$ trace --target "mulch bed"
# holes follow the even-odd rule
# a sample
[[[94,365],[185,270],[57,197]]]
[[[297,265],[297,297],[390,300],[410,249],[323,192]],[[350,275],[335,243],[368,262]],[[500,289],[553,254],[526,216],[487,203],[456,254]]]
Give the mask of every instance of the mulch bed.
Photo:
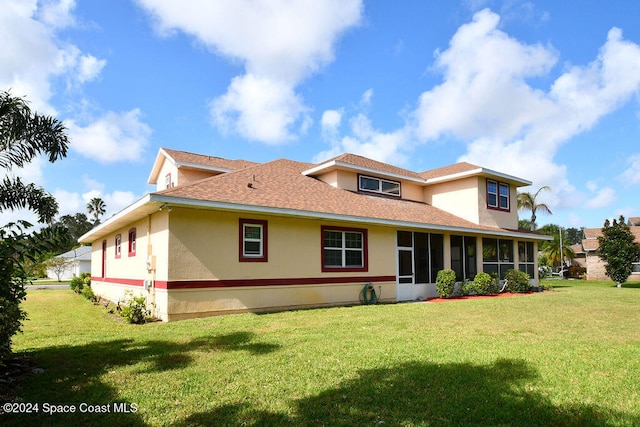
[[[457,296],[452,297],[448,298],[438,298],[440,297],[426,299],[424,302],[430,302],[437,303],[457,301],[468,300],[480,299],[497,298],[507,297],[520,296],[533,294],[536,292],[516,293],[505,292],[495,295],[485,295],[481,296],[479,295]]]

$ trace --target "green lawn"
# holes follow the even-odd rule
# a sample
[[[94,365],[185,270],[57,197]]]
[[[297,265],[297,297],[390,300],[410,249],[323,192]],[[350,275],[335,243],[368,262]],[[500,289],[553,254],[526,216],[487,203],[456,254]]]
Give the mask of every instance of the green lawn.
[[[555,291],[511,297],[432,303],[415,303],[333,308],[257,315],[245,314],[138,326],[125,324],[68,290],[30,290],[25,306],[30,315],[23,334],[16,337],[14,349],[44,369],[44,373],[27,375],[16,392],[18,402],[39,404],[39,414],[0,415],[3,425],[114,425],[438,425],[640,425],[640,282],[618,289],[611,282],[554,281]],[[52,404],[73,406],[75,414],[43,414]],[[84,413],[83,402],[111,412],[98,414]],[[113,410],[126,408],[137,412],[116,414]]]

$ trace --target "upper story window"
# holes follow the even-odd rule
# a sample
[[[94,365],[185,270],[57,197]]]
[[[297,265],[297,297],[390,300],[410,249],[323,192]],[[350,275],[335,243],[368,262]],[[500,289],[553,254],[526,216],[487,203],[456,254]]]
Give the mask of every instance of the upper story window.
[[[400,184],[399,182],[382,179],[363,175],[358,176],[359,183],[358,187],[360,191],[376,193],[393,196],[400,196]]]
[[[172,187],[171,174],[172,173],[168,173],[165,177],[165,189],[168,189]]]
[[[487,207],[489,208],[510,211],[510,191],[509,184],[504,183],[492,180],[487,180]]]
[[[367,262],[367,231],[363,229],[359,229],[336,227],[328,227],[322,226],[322,271],[328,272],[333,271],[367,271],[368,267]]]
[[[128,235],[128,256],[135,256],[136,254],[136,230],[137,229],[133,228],[129,230]]]
[[[268,224],[267,221],[246,219],[240,219],[240,245],[239,258],[240,262],[268,262],[267,241],[267,228]]]
[[[119,234],[115,236],[115,258],[120,258],[121,256],[121,235]]]

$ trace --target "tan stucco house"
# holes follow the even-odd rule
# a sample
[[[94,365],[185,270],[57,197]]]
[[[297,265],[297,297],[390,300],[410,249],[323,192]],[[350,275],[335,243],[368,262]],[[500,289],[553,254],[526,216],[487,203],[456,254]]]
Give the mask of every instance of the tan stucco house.
[[[598,250],[599,246],[598,237],[602,236],[602,228],[585,228],[584,231],[583,239],[580,245],[585,256],[583,265],[587,270],[586,275],[587,280],[609,280],[605,273],[605,264],[598,254]],[[635,242],[640,242],[640,217],[632,217],[628,219],[628,224],[631,232],[635,237]],[[640,280],[640,263],[634,263],[633,271],[628,280]]]
[[[160,149],[148,180],[156,189],[80,238],[92,246],[92,288],[97,295],[117,302],[128,289],[146,296],[157,317],[166,321],[201,316],[250,311],[264,311],[358,303],[363,286],[370,284],[381,302],[407,301],[437,296],[434,281],[439,270],[452,268],[461,280],[482,271],[503,274],[513,267],[529,272],[533,284],[537,283],[537,243],[550,238],[519,229],[516,202],[517,188],[530,185],[529,181],[464,162],[419,173],[348,153],[316,164],[281,159],[265,163],[231,160],[167,149]]]

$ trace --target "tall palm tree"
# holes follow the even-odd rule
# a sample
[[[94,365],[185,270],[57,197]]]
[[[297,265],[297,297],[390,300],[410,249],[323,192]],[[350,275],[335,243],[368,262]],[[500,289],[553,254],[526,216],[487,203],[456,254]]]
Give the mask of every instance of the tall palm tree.
[[[25,183],[11,172],[15,168],[21,168],[32,161],[36,156],[43,155],[53,162],[66,156],[69,143],[65,127],[55,118],[32,113],[26,102],[22,98],[14,97],[7,91],[0,91],[0,166],[4,171],[4,176],[0,182],[0,213],[7,210],[28,209],[36,214],[39,222],[51,222],[58,211],[58,205],[54,197],[43,189],[32,183]],[[27,279],[27,273],[24,267],[26,261],[42,255],[46,250],[42,239],[36,238],[38,233],[27,234],[25,230],[31,226],[25,221],[18,221],[17,224],[0,227],[0,299],[2,303],[0,330],[0,365],[11,356],[12,337],[21,330],[22,321],[26,319],[26,313],[21,306],[21,302],[26,298],[25,283]]]
[[[21,168],[32,161],[37,155],[45,155],[51,163],[66,156],[69,142],[66,133],[66,129],[61,122],[52,117],[32,113],[26,101],[18,97],[14,97],[7,91],[0,91],[0,167],[5,170],[5,175],[0,184],[0,211],[20,209],[27,209],[36,213],[40,222],[50,222],[57,212],[58,205],[54,198],[42,188],[30,183],[25,183],[19,178],[10,173],[15,168]]]
[[[93,197],[87,204],[87,209],[89,214],[93,216],[94,220],[94,224],[97,224],[99,222],[100,216],[104,214],[106,210],[106,204],[102,199],[98,197]]]
[[[517,198],[517,202],[518,210],[527,210],[531,211],[531,219],[530,223],[531,231],[535,231],[536,227],[537,211],[539,210],[544,213],[553,214],[549,208],[546,204],[542,203],[537,203],[536,200],[539,194],[542,190],[551,191],[551,188],[548,186],[543,186],[536,191],[533,195],[531,193],[527,192],[518,193]]]

